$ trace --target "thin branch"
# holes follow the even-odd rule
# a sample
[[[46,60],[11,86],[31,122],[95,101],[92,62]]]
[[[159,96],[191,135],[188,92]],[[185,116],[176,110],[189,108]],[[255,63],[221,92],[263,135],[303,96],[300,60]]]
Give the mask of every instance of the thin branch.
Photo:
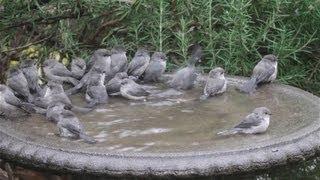
[[[72,19],[80,17],[87,16],[90,14],[88,13],[84,13],[82,14],[72,14],[56,16],[46,18],[42,17],[40,17],[34,20],[22,21],[14,23],[13,24],[6,27],[1,30],[1,31],[8,30],[12,28],[20,27],[23,26],[36,23],[41,24],[52,24],[58,21],[65,19]]]
[[[52,37],[53,36],[49,36],[49,37],[44,38],[40,40],[30,43],[27,44],[23,46],[20,46],[16,48],[8,49],[10,50],[1,51],[1,53],[5,53],[15,51],[21,50],[29,47],[30,46],[41,43],[45,41],[46,41]]]

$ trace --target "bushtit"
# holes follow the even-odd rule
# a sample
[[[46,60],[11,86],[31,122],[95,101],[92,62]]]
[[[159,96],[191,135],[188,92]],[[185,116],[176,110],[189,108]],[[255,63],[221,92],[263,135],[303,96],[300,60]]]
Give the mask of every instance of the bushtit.
[[[75,80],[75,75],[70,71],[61,63],[53,59],[48,59],[44,61],[43,65],[43,69],[46,77],[50,80],[51,80],[70,83],[76,86],[79,82],[76,78]]]
[[[46,108],[50,105],[53,105],[57,103],[61,103],[65,105],[65,108],[71,109],[73,111],[84,113],[86,113],[92,110],[93,109],[83,108],[79,107],[72,104],[71,101],[65,93],[63,88],[61,84],[58,82],[53,81],[49,81],[47,84],[47,89],[43,98],[39,101],[42,101],[36,105],[41,104],[42,104],[41,108]]]
[[[7,78],[7,85],[15,92],[19,95],[23,97],[23,99],[29,102],[31,102],[33,101],[33,97],[30,92],[28,82],[22,71],[17,68],[11,68],[9,71]]]
[[[68,137],[70,136],[82,139],[87,143],[92,144],[93,144],[97,142],[91,137],[87,135],[84,129],[84,127],[83,125],[75,115],[73,112],[66,110],[65,110],[61,112],[61,115],[57,124],[58,129],[59,127],[60,136],[64,137]]]
[[[249,80],[240,87],[239,86],[239,90],[246,93],[250,93],[254,92],[258,84],[263,83],[271,82],[275,80],[277,75],[277,58],[275,55],[269,54],[270,55],[265,55],[254,68],[253,71],[252,75],[250,80]]]
[[[201,95],[201,99],[206,99],[210,96],[214,96],[225,92],[227,87],[227,82],[224,75],[224,69],[223,69],[219,67],[212,69],[209,73],[204,90],[204,93],[202,97]]]
[[[66,93],[68,95],[76,94],[77,93],[84,89],[86,89],[91,80],[91,77],[97,77],[94,75],[98,75],[104,73],[105,73],[105,68],[100,66],[97,66],[97,64],[93,66],[90,71],[86,73],[80,81],[80,83],[76,86],[72,88],[67,90]]]
[[[127,59],[126,52],[124,48],[122,47],[114,47],[111,51],[111,64],[110,66],[112,77],[116,74],[120,72],[126,72],[128,64]]]
[[[76,58],[72,60],[71,65],[71,71],[78,80],[82,78],[85,73],[86,69],[86,62],[81,58]]]
[[[93,54],[87,63],[87,67],[86,72],[89,72],[94,65],[97,67],[103,68],[104,70],[108,70],[107,67],[107,61],[111,61],[110,56],[111,54],[109,50],[105,49],[99,49],[95,51],[94,52]],[[110,64],[109,65],[110,67]]]
[[[119,72],[121,73],[117,73],[114,78],[113,78],[107,83],[106,87],[108,94],[111,94],[120,92],[120,89],[122,80],[128,78],[128,76],[126,72]]]
[[[38,83],[39,78],[38,73],[37,66],[36,68],[35,62],[34,60],[28,59],[21,62],[20,68],[24,75],[28,83],[28,86],[31,93],[36,95],[38,96],[42,96],[43,94],[43,93],[42,89]]]
[[[85,98],[88,104],[88,107],[92,107],[98,104],[102,104],[107,103],[108,99],[108,96],[105,85],[104,86],[105,75],[103,72],[102,74],[98,74],[94,75],[97,77],[93,77],[91,81],[90,81],[86,91]]]
[[[19,98],[17,98],[11,90],[10,88],[5,85],[0,84],[0,115],[2,115],[9,118],[16,118],[29,115],[29,114],[34,112],[33,105],[31,104],[22,102]]]
[[[146,82],[158,82],[161,76],[165,71],[166,67],[166,62],[167,58],[165,54],[161,52],[156,52],[152,55],[150,63],[145,71],[144,78],[142,79]]]
[[[228,130],[223,131],[218,133],[218,135],[230,135],[238,133],[251,134],[256,134],[263,133],[266,131],[269,126],[270,119],[271,113],[269,109],[265,107],[261,107],[254,109],[254,111],[250,114],[245,117],[240,123],[233,128]]]
[[[181,69],[176,72],[173,76],[173,77],[169,83],[170,87],[171,87],[178,90],[182,89],[183,90],[187,90],[193,88],[195,80],[196,80],[197,76],[197,71],[195,67],[196,62],[200,61],[201,60],[202,52],[201,46],[197,45],[195,45],[190,59],[189,59],[187,67]]]
[[[128,68],[128,72],[127,72],[129,76],[133,76],[139,78],[144,73],[146,69],[149,64],[150,58],[148,51],[142,48],[139,48],[135,54],[134,58],[132,60],[129,64]]]
[[[120,92],[122,96],[128,99],[133,100],[145,100],[146,98],[149,94],[145,89],[138,84],[133,81],[132,79],[128,78],[123,80],[122,79],[121,85]]]

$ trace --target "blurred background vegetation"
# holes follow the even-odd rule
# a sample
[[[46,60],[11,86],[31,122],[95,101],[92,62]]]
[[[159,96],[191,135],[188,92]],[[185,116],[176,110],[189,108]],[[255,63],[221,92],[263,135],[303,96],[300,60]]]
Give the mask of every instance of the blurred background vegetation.
[[[320,96],[320,31],[320,0],[12,0],[0,0],[0,71],[3,77],[5,71],[11,63],[16,63],[23,58],[34,58],[40,63],[49,56],[54,57],[62,61],[67,65],[72,57],[79,56],[88,59],[94,49],[122,45],[126,47],[129,56],[133,55],[137,47],[146,46],[152,51],[165,51],[169,57],[169,71],[185,63],[188,55],[188,47],[194,43],[199,43],[204,47],[205,55],[201,65],[205,72],[216,66],[221,66],[231,75],[249,76],[256,62],[265,54],[274,53],[279,57],[279,82],[299,87],[314,93]]]

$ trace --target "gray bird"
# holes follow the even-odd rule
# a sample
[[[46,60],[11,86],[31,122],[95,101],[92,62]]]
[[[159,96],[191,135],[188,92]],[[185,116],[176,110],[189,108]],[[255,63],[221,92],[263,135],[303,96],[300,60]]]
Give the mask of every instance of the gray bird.
[[[113,78],[109,81],[108,82],[106,85],[107,93],[110,94],[119,93],[120,91],[121,84],[122,80],[128,78],[128,76],[126,72],[119,72],[121,73],[117,73],[114,78]]]
[[[267,129],[269,126],[271,112],[268,108],[264,107],[261,107],[254,109],[252,113],[248,115],[237,125],[233,128],[218,133],[218,135],[230,135],[238,133],[249,134],[255,134],[264,133]]]
[[[70,83],[76,86],[79,82],[75,77],[75,75],[70,71],[61,63],[53,59],[46,59],[43,64],[43,68],[45,75],[48,79],[48,80],[52,80],[57,81]]]
[[[201,99],[206,99],[210,96],[214,96],[225,92],[227,87],[227,81],[224,75],[224,69],[223,69],[219,67],[212,69],[209,73],[204,90],[204,93],[202,97],[201,95]]]
[[[42,108],[48,108],[49,105],[53,105],[59,103],[61,103],[65,105],[65,108],[69,109],[73,111],[84,113],[86,113],[92,110],[92,109],[78,107],[78,106],[73,105],[71,101],[64,91],[62,84],[58,82],[52,81],[48,81],[46,91],[44,97],[35,102],[36,105]]]
[[[144,78],[142,79],[146,82],[158,82],[161,76],[165,71],[166,67],[166,64],[167,58],[165,54],[161,52],[156,52],[152,55],[150,63],[145,71]]]
[[[193,88],[195,80],[197,79],[197,70],[195,66],[196,62],[200,62],[202,55],[202,51],[201,46],[197,45],[195,45],[192,52],[191,58],[189,59],[187,67],[183,68],[179,70],[174,74],[172,78],[169,82],[169,86],[175,89],[180,90],[185,90]]]
[[[133,76],[139,79],[140,77],[145,71],[149,64],[150,58],[148,51],[142,48],[141,48],[137,50],[134,57],[130,63],[129,62],[128,70],[127,72],[129,76]]]
[[[21,70],[15,67],[10,69],[7,78],[7,86],[11,88],[14,92],[23,97],[23,99],[27,101],[27,102],[31,102],[33,101],[33,97],[30,92],[28,82]]]
[[[58,102],[57,103],[53,103],[49,104],[46,110],[46,114],[45,112],[46,119],[54,123],[58,123],[60,115],[62,115],[59,113],[65,110],[65,104]]]
[[[34,112],[33,105],[28,103],[23,102],[18,98],[16,97],[10,88],[5,85],[0,84],[0,115],[2,115],[9,118],[15,118],[27,116]]]
[[[108,95],[106,90],[106,86],[104,84],[105,78],[105,74],[103,73],[101,74],[96,74],[94,78],[90,81],[86,91],[85,98],[88,104],[87,108],[88,107],[93,107],[98,104],[103,104],[107,103],[108,99]]]
[[[93,144],[97,142],[91,137],[86,134],[85,130],[83,125],[75,115],[73,112],[66,110],[65,110],[61,112],[61,113],[57,126],[59,128],[60,136],[65,137],[73,137],[83,139],[86,143]]]
[[[247,93],[251,93],[255,91],[258,84],[259,85],[261,83],[265,83],[274,81],[276,79],[277,73],[277,58],[275,55],[269,54],[270,55],[265,55],[254,68],[251,77],[251,79],[246,82],[240,87],[239,88],[240,91]]]
[[[111,51],[111,63],[110,68],[112,76],[113,75],[112,77],[116,74],[120,72],[126,72],[128,64],[127,59],[126,52],[124,48],[120,47],[114,47]]]
[[[195,81],[197,77],[197,70],[195,66],[196,62],[200,62],[202,55],[202,50],[201,46],[197,45],[195,45],[190,59],[189,59],[187,67],[183,68],[179,70],[174,74],[172,79],[169,82],[170,87],[171,87],[178,90],[187,90],[193,88]]]
[[[111,55],[110,51],[106,49],[99,49],[95,51],[94,52],[93,54],[87,63],[87,68],[86,72],[89,72],[94,65],[97,67],[98,65],[101,68],[105,69],[107,71],[109,70],[111,61],[110,55]]]
[[[146,98],[149,94],[145,89],[138,84],[133,81],[132,79],[128,78],[123,80],[122,79],[120,90],[121,95],[125,98],[129,99],[130,100],[145,100]]]
[[[71,71],[78,80],[82,78],[85,73],[86,69],[86,62],[81,58],[76,58],[72,60],[71,65]]]
[[[90,82],[92,78],[97,77],[96,75],[98,75],[104,73],[105,73],[105,68],[97,65],[96,63],[91,69],[90,71],[86,73],[80,81],[79,84],[74,87],[67,90],[66,93],[68,95],[72,95],[77,93],[81,91],[86,89]]]
[[[39,79],[38,70],[35,64],[35,61],[30,59],[28,59],[21,62],[20,68],[24,75],[28,83],[29,91],[30,89],[31,94],[33,94],[37,96],[42,96],[43,94],[43,93],[42,89],[38,83]]]

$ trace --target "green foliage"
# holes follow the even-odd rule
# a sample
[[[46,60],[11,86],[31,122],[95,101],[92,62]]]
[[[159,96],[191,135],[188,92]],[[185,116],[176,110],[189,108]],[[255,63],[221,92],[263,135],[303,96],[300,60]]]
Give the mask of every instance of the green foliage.
[[[37,41],[46,48],[39,57],[47,57],[49,52],[57,51],[70,56],[89,56],[92,50],[102,47],[111,47],[115,45],[122,45],[127,48],[129,56],[132,56],[137,47],[146,46],[152,51],[165,51],[169,57],[169,68],[175,68],[185,63],[189,54],[188,50],[190,45],[194,43],[200,43],[204,48],[205,57],[201,65],[206,72],[215,66],[220,66],[226,69],[228,74],[249,76],[256,62],[265,54],[274,53],[279,57],[279,80],[283,83],[294,85],[320,94],[320,59],[319,55],[320,33],[318,29],[320,25],[320,0],[314,0],[214,0],[141,0],[131,1],[101,0],[97,1],[89,0],[17,0],[13,3],[9,0],[1,0],[0,4],[5,8],[0,13],[0,46],[2,53],[7,53],[13,48],[21,47]],[[45,42],[40,40],[49,37]]]

